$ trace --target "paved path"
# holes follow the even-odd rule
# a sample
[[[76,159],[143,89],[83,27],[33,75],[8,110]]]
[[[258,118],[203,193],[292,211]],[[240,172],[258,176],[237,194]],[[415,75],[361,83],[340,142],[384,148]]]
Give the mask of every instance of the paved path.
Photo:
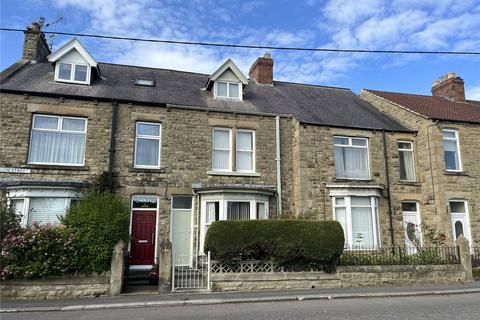
[[[480,318],[480,293],[459,295],[383,298],[326,300],[250,303],[242,304],[187,306],[181,306],[165,308],[154,307],[150,308],[57,312],[43,312],[2,314],[2,320],[21,319],[55,320],[60,319],[94,319],[111,320],[134,319],[225,319],[236,320],[263,319],[267,320],[272,319],[322,319],[337,320],[390,319],[398,320],[402,319],[447,320],[456,319],[474,320]]]

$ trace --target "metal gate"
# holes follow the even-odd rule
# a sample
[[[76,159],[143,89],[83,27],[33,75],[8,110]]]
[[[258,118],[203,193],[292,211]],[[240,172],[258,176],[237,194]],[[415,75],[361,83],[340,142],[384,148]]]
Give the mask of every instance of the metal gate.
[[[209,291],[210,289],[211,262],[210,257],[210,252],[205,255],[176,255],[173,251],[172,280],[172,291]]]

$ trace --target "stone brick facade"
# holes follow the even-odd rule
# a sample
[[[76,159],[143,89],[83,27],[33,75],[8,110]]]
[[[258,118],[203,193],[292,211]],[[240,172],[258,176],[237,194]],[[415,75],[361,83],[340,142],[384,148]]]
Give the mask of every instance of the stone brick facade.
[[[114,189],[130,202],[132,195],[155,195],[159,197],[159,209],[157,221],[159,241],[170,236],[170,202],[172,195],[194,195],[193,185],[208,187],[269,188],[274,191],[276,184],[275,133],[275,117],[195,110],[177,106],[157,107],[128,104],[119,104],[113,169]],[[2,94],[1,105],[2,134],[0,138],[0,167],[28,168],[32,171],[28,174],[0,173],[0,179],[5,181],[63,183],[75,182],[83,183],[108,170],[112,109],[111,103],[82,100],[61,99],[10,94]],[[333,215],[331,192],[339,188],[348,189],[375,189],[380,196],[378,206],[382,243],[391,244],[390,222],[383,142],[383,133],[379,131],[363,130],[306,125],[290,117],[281,117],[280,121],[283,218],[332,219]],[[28,153],[32,116],[36,113],[87,117],[88,121],[85,165],[81,167],[65,167],[28,164]],[[209,175],[212,164],[212,129],[216,126],[253,129],[256,133],[256,175]],[[369,138],[370,179],[359,181],[336,179],[333,143],[334,135]],[[392,199],[392,214],[395,244],[403,244],[404,234],[401,215],[398,211],[401,199],[415,199],[428,184],[416,183],[400,183],[399,178],[399,161],[395,142],[399,139],[415,140],[414,134],[386,132],[386,139]],[[134,168],[135,126],[136,121],[159,122],[162,127],[160,169],[144,169]],[[275,192],[269,198],[271,218],[278,217]],[[194,224],[198,226],[199,208],[195,205]]]
[[[470,229],[473,245],[480,246],[480,179],[480,155],[477,150],[480,143],[480,125],[456,122],[434,121],[418,114],[412,112],[401,106],[363,90],[360,96],[381,111],[389,114],[393,117],[412,129],[417,130],[415,141],[416,168],[419,185],[417,192],[410,195],[410,200],[415,200],[419,202],[422,221],[431,226],[446,233],[449,244],[453,244],[453,234],[449,204],[449,200],[455,200],[459,199],[467,201],[470,224]],[[444,156],[442,129],[458,129],[462,168],[461,172],[446,171]]]
[[[129,201],[132,195],[155,195],[159,197],[158,236],[162,239],[169,238],[170,222],[170,200],[172,195],[194,195],[192,184],[200,184],[204,187],[220,187],[224,185],[276,187],[275,135],[275,117],[201,111],[171,107],[165,108],[126,104],[120,104],[117,124],[114,175],[115,190]],[[2,137],[0,166],[7,167],[29,168],[32,172],[28,175],[0,173],[0,177],[7,180],[62,182],[87,182],[97,175],[108,170],[109,142],[111,130],[112,103],[2,94]],[[315,219],[333,219],[331,191],[337,188],[376,188],[380,194],[379,201],[380,234],[383,243],[391,244],[390,221],[382,132],[376,131],[305,125],[292,118],[284,117],[281,121],[282,197],[283,217]],[[41,113],[88,117],[86,157],[85,167],[67,167],[31,165],[27,163],[32,113]],[[212,130],[214,126],[248,128],[256,130],[256,169],[258,176],[209,175],[212,158]],[[370,180],[352,181],[335,178],[333,139],[335,135],[369,138]],[[403,244],[403,227],[399,204],[402,199],[416,199],[422,188],[422,183],[401,183],[399,179],[399,165],[396,143],[398,139],[414,140],[413,133],[385,133],[386,139],[393,204],[392,217],[396,244]],[[161,169],[140,169],[133,166],[136,121],[158,122],[162,124],[161,153]],[[270,217],[277,217],[275,197],[270,196]],[[198,211],[193,215],[198,218]]]

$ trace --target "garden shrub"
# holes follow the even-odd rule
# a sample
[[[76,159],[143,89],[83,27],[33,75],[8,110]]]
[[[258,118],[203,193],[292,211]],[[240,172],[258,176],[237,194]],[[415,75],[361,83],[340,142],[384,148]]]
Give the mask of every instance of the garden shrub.
[[[302,270],[312,268],[322,268],[329,270],[334,268],[344,246],[344,235],[341,225],[335,221],[287,220],[251,220],[247,221],[216,221],[209,227],[205,241],[205,251],[210,251],[213,259],[226,263],[233,263],[240,260],[270,260],[294,270]]]
[[[69,230],[62,226],[42,225],[33,224],[33,226],[22,228],[13,228],[8,231],[2,242],[1,269],[1,278],[30,278],[78,272],[79,261],[83,255],[82,249],[79,247],[75,237]]]
[[[83,256],[80,262],[79,269],[85,273],[107,271],[110,267],[110,261],[114,245],[120,240],[127,242],[129,237],[129,208],[127,203],[118,196],[108,192],[101,192],[97,190],[88,190],[84,192],[82,199],[73,205],[60,220],[69,229],[73,232],[79,244],[83,249]]]
[[[11,229],[18,229],[20,226],[21,216],[16,214],[13,208],[7,204],[7,200],[8,194],[6,188],[0,185],[0,240],[3,240]],[[1,246],[0,249],[1,251]]]

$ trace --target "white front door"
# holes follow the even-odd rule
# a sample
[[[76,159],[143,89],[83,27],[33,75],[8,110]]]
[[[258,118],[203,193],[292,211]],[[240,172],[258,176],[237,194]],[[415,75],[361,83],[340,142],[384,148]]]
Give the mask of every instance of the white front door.
[[[416,202],[402,202],[402,207],[403,225],[405,237],[405,244],[408,254],[413,254],[417,252],[416,246],[421,246],[422,242],[421,223],[419,209],[419,204]]]
[[[453,239],[456,240],[461,234],[468,240],[471,246],[471,240],[470,227],[468,213],[468,205],[467,201],[459,200],[457,201],[450,201],[450,207],[452,226]]]
[[[192,264],[192,249],[193,245],[192,238],[192,217],[193,213],[192,198],[191,196],[174,196],[172,199],[171,222],[171,236],[172,248],[174,256],[174,265],[179,266],[187,266]]]
[[[463,235],[466,239],[470,241],[470,233],[468,221],[467,216],[464,214],[452,214],[452,225],[453,235],[455,240],[461,235]]]

